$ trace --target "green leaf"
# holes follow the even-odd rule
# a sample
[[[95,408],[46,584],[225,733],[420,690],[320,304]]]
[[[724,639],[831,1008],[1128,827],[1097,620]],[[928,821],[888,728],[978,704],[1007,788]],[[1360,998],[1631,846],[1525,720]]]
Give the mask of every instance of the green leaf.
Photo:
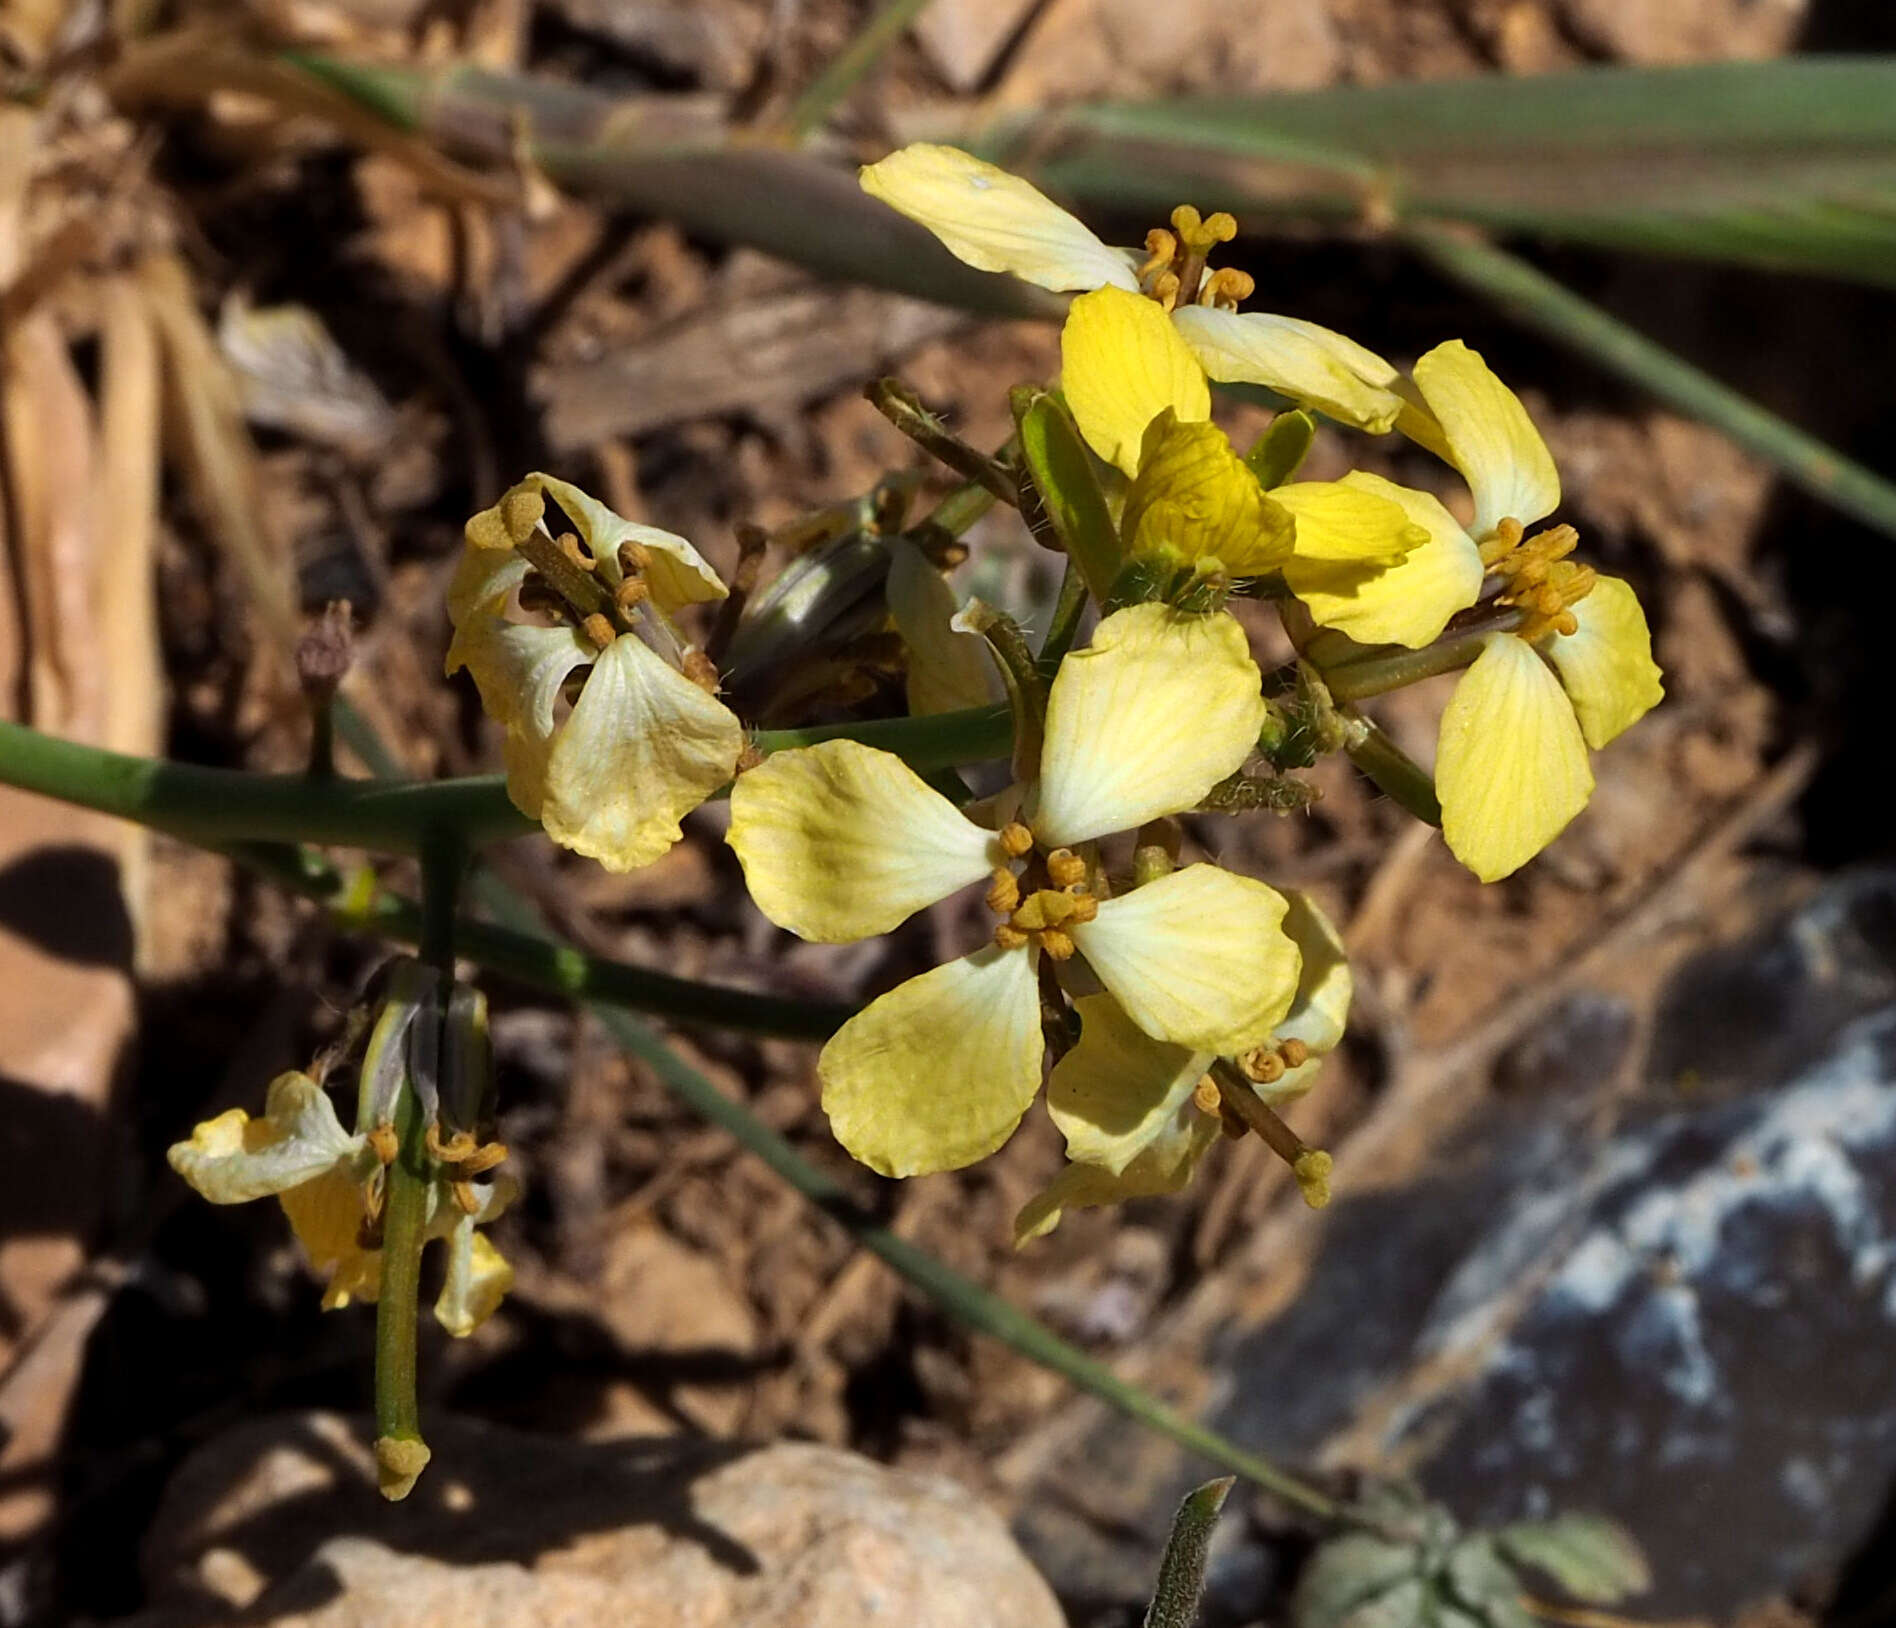
[[[1144,1620],[1145,1628],[1192,1628],[1202,1593],[1210,1543],[1219,1514],[1236,1479],[1229,1476],[1204,1484],[1187,1495],[1176,1513],[1162,1560],[1154,1595]]]
[[[1292,1604],[1294,1628],[1407,1628],[1420,1621],[1429,1593],[1422,1575],[1422,1554],[1417,1547],[1364,1533],[1351,1533],[1325,1543],[1308,1562],[1299,1578]]]
[[[1564,74],[1339,88],[1311,93],[1102,105],[1020,115],[982,132],[981,150],[1081,205],[1158,218],[1181,199],[1239,214],[1410,222],[1452,220],[1602,246],[1822,273],[1896,287],[1896,62],[1873,58],[1797,58],[1670,68],[1588,69]]]
[[[1316,420],[1311,412],[1301,409],[1278,414],[1245,456],[1245,461],[1265,489],[1272,489],[1289,481],[1300,466],[1314,439]]]
[[[1017,419],[1023,464],[1054,531],[1070,559],[1077,565],[1095,599],[1104,605],[1118,576],[1121,556],[1120,540],[1095,465],[1068,410],[1054,395],[1037,392]]]
[[[1521,1584],[1512,1567],[1498,1553],[1493,1539],[1485,1534],[1475,1534],[1457,1543],[1447,1556],[1441,1578],[1449,1599],[1487,1628],[1534,1628],[1534,1620],[1522,1602]]]
[[[1518,1523],[1496,1533],[1496,1542],[1515,1561],[1552,1577],[1569,1595],[1587,1604],[1610,1605],[1651,1587],[1650,1569],[1639,1543],[1621,1524],[1602,1515],[1570,1511],[1545,1522]]]

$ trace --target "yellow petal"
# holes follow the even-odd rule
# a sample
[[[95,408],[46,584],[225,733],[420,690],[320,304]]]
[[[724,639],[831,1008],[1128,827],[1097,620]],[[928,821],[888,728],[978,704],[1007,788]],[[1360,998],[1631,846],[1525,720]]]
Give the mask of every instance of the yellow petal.
[[[627,520],[576,485],[536,471],[519,485],[551,496],[571,521],[599,565],[600,574],[613,585],[622,579],[617,554],[622,543],[640,544],[650,556],[644,574],[658,608],[669,615],[685,605],[721,600],[729,593],[717,574],[686,539],[663,529]]]
[[[1236,453],[1224,431],[1210,422],[1180,423],[1169,408],[1156,416],[1145,432],[1137,476],[1127,494],[1121,529],[1130,552],[1139,553],[1169,548],[1189,560],[1216,557],[1232,576],[1260,575],[1279,566],[1291,550],[1291,521]]]
[[[1342,422],[1379,434],[1394,425],[1402,405],[1398,370],[1382,358],[1339,333],[1302,320],[1256,312],[1241,313],[1190,305],[1174,313],[1178,328],[1211,380],[1258,384]]]
[[[1210,1054],[1156,1040],[1132,1023],[1112,996],[1081,996],[1074,1003],[1082,1024],[1079,1042],[1050,1071],[1047,1106],[1050,1116],[1065,1137],[1068,1158],[1119,1173],[1168,1127],[1213,1060]]]
[[[1415,363],[1414,382],[1437,426],[1454,465],[1469,484],[1476,510],[1471,532],[1478,541],[1486,538],[1505,517],[1528,525],[1554,511],[1560,500],[1559,478],[1550,452],[1517,396],[1498,379],[1479,355],[1459,341],[1449,341],[1434,348]]]
[[[511,542],[501,549],[470,542],[463,550],[445,596],[450,620],[458,628],[475,609],[490,609],[496,613],[504,609],[531,568],[527,560],[511,551]],[[451,660],[447,670],[451,673],[456,669]]]
[[[367,1212],[363,1186],[343,1167],[333,1166],[319,1176],[278,1196],[313,1273],[325,1282],[324,1309],[335,1309],[356,1300],[374,1302],[379,1292],[381,1262],[379,1249],[365,1249],[361,1242]]]
[[[1389,563],[1400,559],[1427,541],[1427,532],[1412,522],[1404,510],[1386,496],[1348,482],[1301,482],[1279,486],[1270,495],[1295,518],[1294,552],[1299,558],[1326,561]]]
[[[483,1233],[477,1232],[473,1216],[463,1216],[449,1235],[445,1278],[434,1308],[436,1319],[452,1337],[466,1337],[492,1315],[514,1283],[514,1270]]]
[[[894,755],[849,741],[839,740],[775,754],[739,777],[732,790],[728,841],[740,860],[754,901],[770,921],[814,942],[847,942],[888,932],[911,914],[988,875],[1002,857],[993,833],[976,826]]]
[[[952,588],[916,545],[901,537],[890,540],[887,596],[890,612],[907,651],[906,689],[910,714],[918,716],[989,705],[1001,699],[998,679],[982,637],[957,630],[951,624],[960,607]]]
[[[1545,847],[1585,806],[1594,783],[1580,727],[1560,682],[1530,646],[1513,634],[1494,637],[1458,684],[1441,721],[1435,777],[1446,841],[1457,858],[1485,883],[1508,876]]]
[[[457,627],[446,660],[449,674],[465,666],[474,680],[486,712],[498,722],[543,742],[554,731],[557,705],[565,680],[577,669],[593,661],[596,648],[569,627],[538,627],[508,622],[497,611],[479,606]]]
[[[1071,937],[1099,979],[1137,1026],[1153,1037],[1218,1055],[1235,1055],[1264,1043],[1289,1010],[1298,985],[1298,948],[1280,928],[1288,907],[1284,898],[1265,884],[1209,864],[1193,864],[1100,905],[1094,921],[1070,926]]]
[[[1339,934],[1327,916],[1306,893],[1288,889],[1284,930],[1298,947],[1301,958],[1297,992],[1287,1016],[1273,1029],[1273,1045],[1296,1039],[1309,1048],[1310,1058],[1271,1083],[1254,1083],[1254,1089],[1268,1101],[1286,1100],[1303,1094],[1313,1083],[1324,1056],[1336,1047],[1343,1035],[1353,994],[1353,975]]]
[[[931,231],[958,259],[981,270],[1008,273],[1053,292],[1097,289],[1109,285],[1136,291],[1138,282],[1127,256],[1106,246],[1082,223],[1022,179],[952,147],[917,142],[859,171],[862,189]]]
[[[1192,808],[1254,750],[1264,716],[1260,677],[1241,627],[1226,613],[1192,617],[1158,604],[1142,604],[1114,613],[1100,623],[1088,648],[1065,658],[1050,688],[1034,830],[1048,845],[1070,845]]]
[[[1395,643],[1418,649],[1438,638],[1451,616],[1477,601],[1484,572],[1476,545],[1436,498],[1357,470],[1344,477],[1344,484],[1393,502],[1427,539],[1396,564],[1382,567],[1303,559],[1299,551],[1284,567],[1285,580],[1319,625],[1337,628],[1362,644]]]
[[[1155,301],[1114,286],[1081,296],[1072,303],[1062,334],[1062,385],[1075,422],[1092,450],[1130,476],[1136,475],[1145,429],[1168,406],[1182,423],[1203,422],[1210,417],[1209,389],[1205,374],[1166,313]]]
[[[1573,635],[1557,636],[1545,647],[1569,696],[1589,747],[1599,750],[1659,703],[1664,694],[1661,672],[1652,658],[1650,630],[1638,599],[1630,585],[1618,578],[1601,576],[1586,597],[1570,607],[1580,627]]]
[[[1033,953],[1027,948],[1004,950],[991,947],[910,980],[871,1003],[832,1037],[818,1060],[823,1105],[837,1139],[857,1160],[887,1176],[906,1176],[963,1167],[998,1149],[1012,1133],[1039,1088],[1043,1047]]]
[[[240,1203],[269,1194],[281,1194],[337,1166],[348,1165],[362,1147],[362,1139],[344,1131],[329,1097],[315,1081],[297,1071],[280,1074],[269,1086],[264,1117],[255,1121],[242,1109],[233,1109],[197,1126],[190,1141],[173,1145],[166,1156],[173,1169],[205,1199],[218,1204]]]
[[[1055,1229],[1067,1209],[1097,1206],[1178,1192],[1186,1186],[1199,1159],[1219,1137],[1219,1121],[1198,1111],[1188,1096],[1149,1145],[1117,1174],[1097,1164],[1070,1163],[1053,1182],[1022,1209],[1015,1221],[1015,1247]]]
[[[724,704],[676,671],[634,635],[624,635],[599,654],[570,716],[555,737],[547,763],[541,822],[553,841],[599,861],[607,870],[626,871],[653,862],[681,836],[679,820],[730,779],[743,746],[743,727]]]

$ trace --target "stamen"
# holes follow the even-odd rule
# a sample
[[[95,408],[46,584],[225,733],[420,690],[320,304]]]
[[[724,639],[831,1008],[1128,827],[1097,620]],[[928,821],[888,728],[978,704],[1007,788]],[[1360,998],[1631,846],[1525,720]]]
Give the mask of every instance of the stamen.
[[[642,575],[649,567],[651,560],[650,550],[636,541],[626,540],[619,545],[616,556],[622,575],[629,578],[635,575]]]
[[[1311,1055],[1309,1046],[1301,1040],[1293,1038],[1283,1042],[1278,1049],[1280,1055],[1288,1067],[1293,1068],[1301,1067],[1308,1061]]]
[[[375,1126],[366,1134],[366,1140],[382,1165],[387,1166],[394,1162],[399,1152],[399,1138],[392,1124],[383,1123]]]
[[[1075,954],[1074,940],[1063,930],[1054,928],[1043,931],[1039,936],[1040,949],[1052,960],[1063,963]]]
[[[1011,916],[1020,904],[1021,894],[1018,880],[1012,872],[997,866],[993,872],[993,881],[985,897],[985,903],[990,910],[1000,915]]]
[[[1226,267],[1213,270],[1206,277],[1199,293],[1198,303],[1210,307],[1234,310],[1255,291],[1255,278],[1240,269]]]
[[[1219,1115],[1222,1101],[1215,1081],[1209,1073],[1201,1076],[1194,1088],[1192,1095],[1193,1104],[1199,1111],[1208,1115]]]
[[[1492,566],[1519,544],[1524,534],[1524,526],[1518,520],[1508,517],[1498,522],[1493,533],[1478,546],[1484,566]]]
[[[1275,1051],[1259,1047],[1238,1059],[1239,1067],[1247,1078],[1256,1083],[1273,1084],[1282,1078],[1286,1072],[1285,1060]]]
[[[628,576],[619,585],[614,594],[615,606],[621,614],[627,614],[651,597],[650,585],[640,576]]]
[[[681,656],[681,672],[685,678],[710,694],[715,695],[721,691],[721,678],[715,665],[704,652],[694,647],[687,647]]]
[[[566,558],[580,569],[590,573],[596,569],[597,561],[583,546],[577,536],[571,533],[564,533],[557,540],[557,545]]]
[[[1148,232],[1145,241],[1148,257],[1138,269],[1137,275],[1142,286],[1147,285],[1149,279],[1170,266],[1176,257],[1179,247],[1177,237],[1163,228],[1154,228]]]
[[[1151,294],[1168,312],[1176,308],[1183,284],[1178,274],[1170,269],[1158,274],[1151,288]]]
[[[1085,863],[1067,848],[1054,849],[1047,857],[1046,864],[1049,877],[1055,886],[1063,889],[1073,887],[1085,881],[1087,869]]]
[[[473,1216],[478,1214],[482,1206],[481,1200],[471,1184],[465,1181],[455,1181],[450,1184],[450,1192],[457,1207],[466,1215]]]
[[[1033,849],[1034,842],[1032,832],[1027,826],[1017,821],[1010,821],[999,830],[998,837],[1003,851],[1011,858],[1022,858]]]
[[[993,941],[997,947],[1006,950],[1018,949],[1025,946],[1029,941],[1029,936],[1004,921],[996,927],[993,936]]]
[[[602,613],[594,612],[583,619],[582,630],[586,636],[597,648],[604,650],[610,647],[619,635],[610,620]]]

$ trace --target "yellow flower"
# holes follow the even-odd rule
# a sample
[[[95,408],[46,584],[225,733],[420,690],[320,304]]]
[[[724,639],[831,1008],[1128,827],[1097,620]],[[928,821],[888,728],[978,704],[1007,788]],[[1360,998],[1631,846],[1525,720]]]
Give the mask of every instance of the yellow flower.
[[[378,1299],[381,1279],[381,1248],[363,1240],[382,1173],[379,1158],[365,1135],[345,1132],[325,1091],[308,1075],[288,1071],[270,1082],[263,1119],[254,1121],[243,1109],[232,1109],[196,1127],[190,1140],[169,1148],[169,1164],[203,1197],[216,1204],[236,1203],[276,1194],[314,1271],[325,1282],[324,1309]],[[496,1308],[512,1282],[512,1269],[475,1226],[499,1216],[518,1191],[510,1177],[467,1185],[475,1204],[471,1213],[456,1202],[444,1181],[430,1185],[426,1237],[449,1240],[448,1269],[435,1309],[436,1318],[451,1335],[466,1336]]]
[[[1643,610],[1630,586],[1615,577],[1594,577],[1589,592],[1566,608],[1573,631],[1548,630],[1531,639],[1512,633],[1495,634],[1459,681],[1441,721],[1435,775],[1445,840],[1456,857],[1484,882],[1506,877],[1542,850],[1586,805],[1594,784],[1587,748],[1599,750],[1660,701],[1664,692]]]
[[[1080,956],[1142,1032],[1199,1049],[1242,1050],[1262,1042],[1290,1006],[1298,952],[1278,928],[1286,904],[1266,885],[1199,863],[1117,897],[1104,897],[1095,865],[1074,850],[1104,835],[1190,808],[1252,752],[1263,715],[1259,676],[1241,630],[1229,616],[1191,617],[1148,603],[1106,617],[1088,649],[1067,657],[1050,688],[1039,777],[1002,800],[1013,815],[998,832],[976,824],[893,756],[845,740],[778,754],[739,778],[732,797],[731,841],[756,902],[769,919],[813,942],[845,942],[887,932],[916,911],[985,878],[998,923],[991,944],[909,981],[871,1003],[829,1041],[819,1062],[824,1104],[839,1141],[859,1160],[890,1176],[961,1167],[995,1150],[1009,1137],[1039,1089],[1043,1052],[1038,964]]]
[[[1219,1115],[1199,1108],[1200,1084],[1217,1055],[1156,1040],[1131,1023],[1110,995],[1097,995],[1076,1001],[1082,1024],[1080,1040],[1053,1068],[1048,1085],[1048,1112],[1066,1139],[1068,1167],[1021,1211],[1014,1226],[1017,1245],[1054,1229],[1067,1209],[1097,1206],[1179,1191],[1187,1184],[1200,1156],[1219,1135]],[[1254,1053],[1249,1069],[1259,1095],[1273,1102],[1287,1101],[1310,1089],[1323,1058],[1342,1038],[1354,984],[1338,933],[1321,910],[1306,896],[1292,891],[1282,928],[1297,946],[1302,958],[1295,1000],[1262,1049],[1275,1062],[1268,1072]]]
[[[543,474],[532,474],[467,524],[467,547],[447,597],[455,634],[447,656],[447,672],[469,668],[489,714],[502,724],[509,796],[557,842],[620,872],[651,863],[680,839],[680,819],[730,779],[743,744],[742,724],[710,691],[709,663],[684,641],[670,618],[684,606],[725,598],[724,584],[683,537],[625,520],[578,488]],[[619,632],[602,616],[591,627],[533,625],[514,619],[519,593],[534,569],[517,548],[531,537],[550,538],[543,516],[550,495],[576,527],[599,580],[632,630]],[[574,676],[584,675],[576,697],[565,707]]]
[[[1234,309],[1251,291],[1251,278],[1237,271],[1205,269],[1208,252],[1237,232],[1229,214],[1202,219],[1190,207],[1174,211],[1171,227],[1149,233],[1145,251],[1111,249],[1079,221],[1020,178],[951,147],[915,143],[860,171],[863,189],[928,229],[964,262],[985,270],[1008,273],[1055,292],[1083,291],[1073,304],[1062,338],[1064,388],[1081,432],[1101,457],[1134,475],[1145,426],[1168,405],[1184,423],[1209,418],[1208,380],[1259,384],[1349,424],[1380,432],[1394,425],[1403,406],[1394,367],[1341,334],[1295,319]]]
[[[1122,542],[1128,557],[1170,555],[1201,570],[1217,570],[1229,577],[1256,577],[1282,568],[1288,581],[1294,563],[1308,561],[1359,569],[1386,566],[1426,540],[1401,506],[1376,493],[1343,483],[1299,481],[1266,491],[1218,427],[1207,422],[1184,422],[1167,406],[1145,427],[1137,470],[1122,511]]]

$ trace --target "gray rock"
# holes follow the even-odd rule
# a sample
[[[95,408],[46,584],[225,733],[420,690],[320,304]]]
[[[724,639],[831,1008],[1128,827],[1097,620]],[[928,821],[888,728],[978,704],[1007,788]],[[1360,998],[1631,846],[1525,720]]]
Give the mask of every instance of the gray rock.
[[[409,1502],[391,1507],[376,1496],[366,1427],[321,1414],[260,1419],[210,1443],[179,1469],[146,1547],[155,1606],[139,1622],[176,1628],[238,1621],[281,1628],[707,1628],[1063,1628],[1060,1607],[994,1515],[947,1478],[885,1468],[848,1452],[804,1443],[759,1447],[678,1439],[587,1445],[461,1422],[434,1421],[430,1470]]]

